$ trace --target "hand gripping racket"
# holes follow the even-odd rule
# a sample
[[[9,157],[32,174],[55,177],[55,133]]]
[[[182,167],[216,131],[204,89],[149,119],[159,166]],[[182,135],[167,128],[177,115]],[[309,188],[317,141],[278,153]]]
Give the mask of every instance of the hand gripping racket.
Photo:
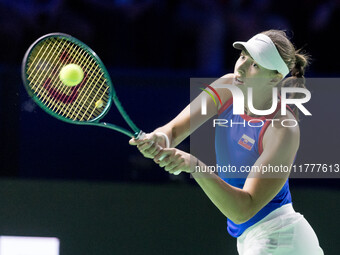
[[[72,124],[89,125],[104,127],[120,132],[128,136],[138,139],[143,138],[145,134],[136,126],[125,111],[118,99],[107,70],[102,62],[93,50],[77,39],[69,35],[61,33],[53,33],[42,36],[38,39],[30,46],[25,55],[22,64],[22,78],[26,89],[31,98],[44,110],[49,114],[58,119]],[[75,64],[81,67],[83,74],[83,79],[75,86],[68,86],[63,83],[59,77],[61,69],[68,64]],[[100,121],[108,112],[113,102],[130,128],[130,130],[116,125]]]

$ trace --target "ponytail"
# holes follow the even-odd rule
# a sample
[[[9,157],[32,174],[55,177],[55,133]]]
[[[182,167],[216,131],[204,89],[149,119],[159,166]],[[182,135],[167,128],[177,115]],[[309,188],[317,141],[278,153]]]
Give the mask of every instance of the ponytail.
[[[300,50],[297,50],[295,54],[295,66],[293,67],[291,71],[291,75],[294,77],[300,78],[304,77],[305,71],[305,69],[309,63],[309,56],[305,54],[300,53]]]
[[[304,76],[306,67],[308,66],[309,62],[309,56],[306,54],[300,53],[300,49],[295,52],[295,62],[294,60],[295,65],[292,68],[290,74],[291,72],[291,77],[289,77],[285,79],[281,82],[280,87],[282,87],[306,88],[306,81]],[[304,96],[300,93],[293,93],[287,98],[301,98]],[[298,107],[297,109],[296,107],[292,109],[294,113],[296,118],[299,119],[299,114]]]

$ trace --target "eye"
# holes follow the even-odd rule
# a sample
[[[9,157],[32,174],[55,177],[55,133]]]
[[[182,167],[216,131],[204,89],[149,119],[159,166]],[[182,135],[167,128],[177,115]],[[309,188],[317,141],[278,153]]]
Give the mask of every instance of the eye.
[[[260,68],[259,67],[257,63],[253,63],[252,66],[256,68]]]
[[[241,52],[240,57],[240,59],[244,60],[245,58],[245,54],[244,56]]]

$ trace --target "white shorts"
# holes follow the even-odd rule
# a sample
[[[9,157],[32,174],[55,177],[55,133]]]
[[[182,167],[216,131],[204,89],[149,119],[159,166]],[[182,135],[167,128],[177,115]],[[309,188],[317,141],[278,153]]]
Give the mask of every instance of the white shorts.
[[[239,255],[324,255],[323,250],[320,248],[318,239],[314,231],[303,215],[294,211],[292,204],[286,204],[272,212],[260,221],[247,229],[241,236],[237,238],[237,248]]]

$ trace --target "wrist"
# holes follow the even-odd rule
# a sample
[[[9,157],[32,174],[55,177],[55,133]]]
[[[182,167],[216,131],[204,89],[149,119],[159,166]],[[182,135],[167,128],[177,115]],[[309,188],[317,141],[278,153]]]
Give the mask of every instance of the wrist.
[[[196,169],[200,167],[198,158],[194,157],[194,159],[190,162],[192,162],[189,173],[191,174],[196,173]]]

